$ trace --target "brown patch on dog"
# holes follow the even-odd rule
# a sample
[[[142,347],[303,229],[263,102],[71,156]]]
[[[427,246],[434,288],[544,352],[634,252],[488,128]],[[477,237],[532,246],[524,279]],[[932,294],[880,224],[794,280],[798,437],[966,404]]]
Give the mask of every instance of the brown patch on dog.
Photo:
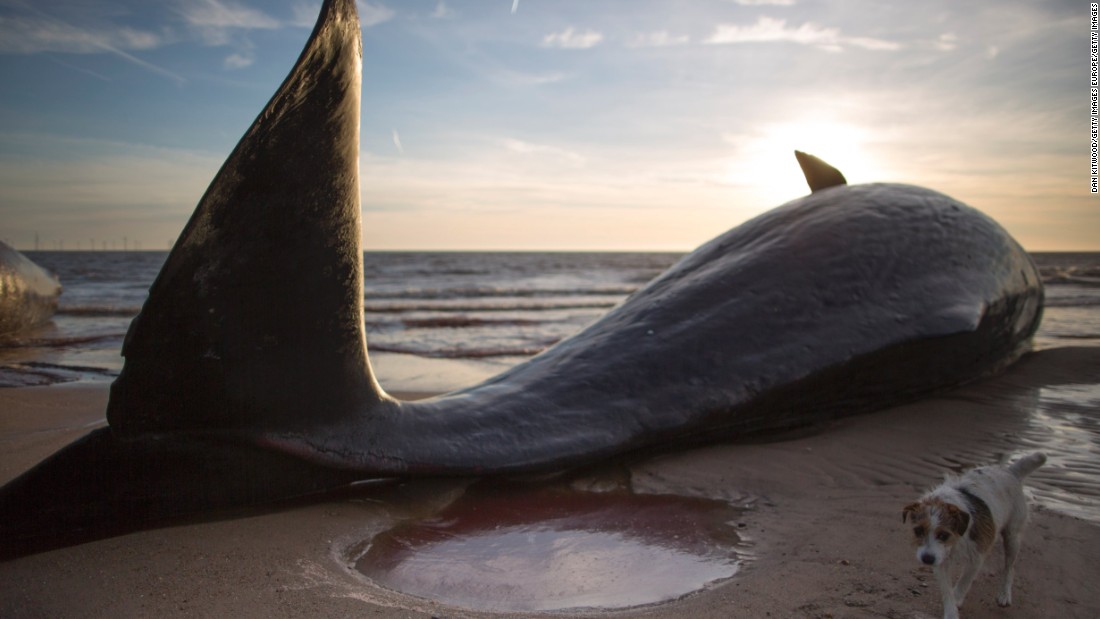
[[[974,527],[972,528],[971,537],[981,552],[985,553],[989,551],[994,544],[996,536],[996,529],[995,524],[991,518],[985,518],[979,517],[975,518]]]
[[[909,505],[904,508],[902,514],[903,522],[911,521],[913,525],[913,537],[911,538],[915,546],[920,546],[931,527],[931,515],[928,506],[923,503],[917,502]]]
[[[963,491],[964,495],[971,504],[971,509],[974,514],[973,525],[970,529],[970,537],[982,553],[988,552],[994,544],[997,534],[996,525],[989,507],[982,499],[967,491]]]
[[[914,502],[903,508],[902,515],[903,524],[909,518],[916,522],[918,513],[919,513],[923,505],[919,502]]]
[[[965,534],[969,525],[971,517],[969,513],[952,504],[944,503],[942,510],[944,527],[954,534],[960,536]]]

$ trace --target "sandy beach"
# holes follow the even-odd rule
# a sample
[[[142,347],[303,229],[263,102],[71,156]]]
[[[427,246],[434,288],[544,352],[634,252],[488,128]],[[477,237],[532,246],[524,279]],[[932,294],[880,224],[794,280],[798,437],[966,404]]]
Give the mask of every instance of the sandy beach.
[[[1030,355],[1003,375],[929,399],[762,442],[725,444],[622,461],[566,480],[572,486],[605,491],[723,499],[741,510],[737,525],[745,558],[735,576],[669,602],[620,610],[562,611],[559,615],[654,617],[872,617],[919,618],[940,616],[939,594],[928,569],[917,565],[900,509],[947,473],[1041,449],[1051,460],[1028,481],[1033,513],[1017,572],[1013,607],[1001,610],[994,601],[999,548],[978,578],[961,615],[970,618],[1100,617],[1100,499],[1098,444],[1100,348],[1051,349]],[[0,615],[11,617],[191,616],[196,617],[448,617],[525,616],[520,613],[485,613],[383,590],[349,567],[352,552],[373,535],[409,518],[437,511],[463,494],[471,480],[426,480],[343,495],[311,504],[177,524],[0,562]],[[106,383],[0,389],[0,482],[6,482],[87,431],[103,425]]]

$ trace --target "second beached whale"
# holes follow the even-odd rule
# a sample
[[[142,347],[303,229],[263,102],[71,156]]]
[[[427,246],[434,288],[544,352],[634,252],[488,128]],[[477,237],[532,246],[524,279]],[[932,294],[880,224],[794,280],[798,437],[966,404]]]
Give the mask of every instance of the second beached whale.
[[[0,336],[10,335],[41,324],[49,320],[56,311],[61,290],[61,286],[56,276],[47,271],[7,244],[0,242]]]
[[[361,36],[353,0],[326,0],[317,26],[293,71],[242,139],[208,189],[158,277],[124,344],[125,367],[113,385],[107,413],[110,426],[69,447],[0,491],[0,513],[15,514],[0,533],[19,536],[19,525],[41,531],[43,517],[75,522],[72,509],[48,508],[63,497],[42,495],[42,484],[81,485],[82,463],[103,462],[119,474],[83,482],[110,486],[116,511],[141,506],[143,520],[284,498],[374,476],[538,472],[578,466],[627,451],[731,438],[803,425],[882,407],[976,379],[1005,367],[1023,353],[1040,320],[1043,296],[1039,276],[1030,258],[1000,226],[981,213],[933,190],[898,184],[845,185],[839,172],[813,157],[798,155],[814,193],[771,210],[703,245],[588,328],[536,357],[484,383],[430,400],[403,403],[387,395],[372,375],[364,330],[358,160]]]

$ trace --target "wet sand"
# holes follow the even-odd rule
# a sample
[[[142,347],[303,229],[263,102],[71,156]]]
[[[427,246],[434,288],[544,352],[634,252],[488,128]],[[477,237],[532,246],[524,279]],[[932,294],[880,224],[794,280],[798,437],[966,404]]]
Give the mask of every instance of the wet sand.
[[[1018,565],[1013,608],[1000,610],[994,601],[999,548],[978,578],[961,615],[966,618],[1100,617],[1100,462],[1100,348],[1063,348],[1032,354],[1002,376],[926,400],[764,442],[727,444],[616,463],[561,482],[585,490],[725,499],[741,510],[737,528],[749,557],[735,576],[675,601],[625,610],[587,612],[593,615],[644,617],[940,617],[939,595],[928,569],[916,564],[900,509],[947,472],[1043,449],[1051,460],[1029,480],[1033,516]],[[402,522],[439,512],[467,492],[469,480],[429,480],[372,488],[316,504],[149,530],[0,563],[0,615],[7,617],[193,616],[288,617],[466,617],[501,616],[450,607],[375,587],[353,568],[365,540]],[[5,482],[90,429],[102,425],[107,386],[65,385],[0,390],[0,482]]]

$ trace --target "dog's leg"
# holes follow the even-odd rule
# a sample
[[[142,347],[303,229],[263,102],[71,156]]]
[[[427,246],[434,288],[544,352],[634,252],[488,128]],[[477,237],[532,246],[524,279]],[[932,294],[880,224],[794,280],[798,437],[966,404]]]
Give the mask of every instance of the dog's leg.
[[[1003,545],[1005,557],[1005,564],[1003,572],[1003,578],[1000,591],[997,597],[997,604],[1004,607],[1010,606],[1012,599],[1012,583],[1014,576],[1014,567],[1021,545],[1021,537],[1020,532],[1011,530],[1007,527],[1002,533]]]
[[[941,592],[943,607],[943,615],[944,619],[959,619],[958,606],[955,597],[954,587],[951,581],[950,575],[946,565],[941,564],[932,569]]]
[[[954,593],[957,606],[961,607],[974,580],[979,572],[983,562],[984,557],[976,556],[967,562],[966,566],[955,588]]]

